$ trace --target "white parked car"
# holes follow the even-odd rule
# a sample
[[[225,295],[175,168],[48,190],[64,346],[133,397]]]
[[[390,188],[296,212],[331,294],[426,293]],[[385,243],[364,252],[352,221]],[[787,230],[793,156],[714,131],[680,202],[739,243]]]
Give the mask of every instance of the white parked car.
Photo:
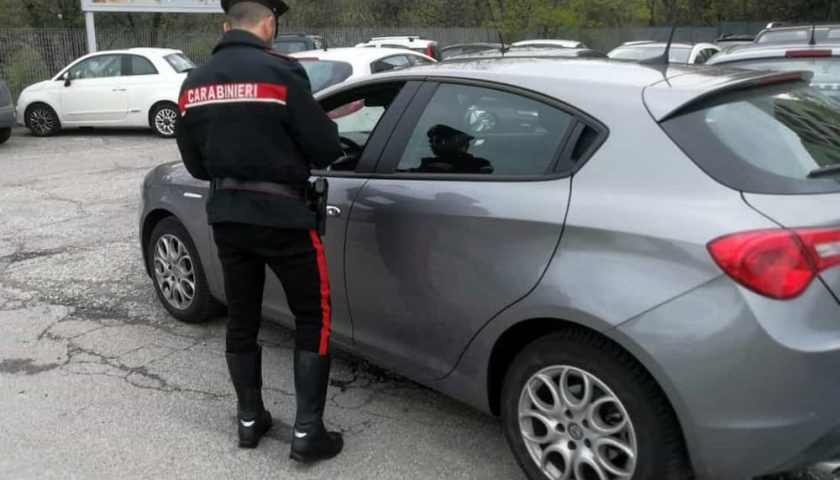
[[[307,72],[311,82],[313,93],[352,79],[365,77],[379,73],[407,68],[412,66],[436,63],[435,59],[421,53],[402,48],[338,48],[326,50],[316,50],[295,53],[292,56],[298,59]]]
[[[536,39],[530,40],[516,42],[511,45],[513,47],[529,47],[552,48],[565,48],[584,49],[589,48],[583,43],[578,41],[572,40],[546,39]]]
[[[410,49],[428,56],[438,61],[442,59],[439,47],[437,42],[433,40],[423,39],[418,36],[390,36],[386,37],[374,37],[368,42],[357,44],[356,47],[377,48],[399,48]]]
[[[36,136],[53,136],[64,128],[85,127],[149,127],[162,137],[172,137],[178,115],[178,97],[180,88],[187,73],[196,66],[179,50],[148,48],[138,48],[126,50],[99,52],[82,57],[69,65],[51,79],[26,88],[19,97],[16,114],[18,124],[25,126]]]

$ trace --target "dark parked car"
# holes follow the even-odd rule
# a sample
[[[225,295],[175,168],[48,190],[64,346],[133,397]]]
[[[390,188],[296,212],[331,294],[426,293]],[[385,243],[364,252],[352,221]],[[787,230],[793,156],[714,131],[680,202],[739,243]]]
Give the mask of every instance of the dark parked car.
[[[281,33],[275,40],[273,46],[274,50],[285,54],[289,54],[313,50],[321,50],[327,47],[325,40],[320,36],[304,33]]]
[[[447,62],[368,77],[321,91],[319,101],[337,122],[346,154],[323,174],[331,183],[325,244],[333,295],[333,338],[336,344],[500,418],[513,454],[530,479],[601,480],[741,480],[840,457],[840,241],[840,106],[809,86],[800,74],[672,65],[668,68],[599,59],[506,58]],[[186,322],[211,320],[224,299],[219,262],[205,214],[208,184],[191,178],[179,162],[154,168],[144,181],[140,237],[149,276],[165,309]],[[272,276],[264,298],[264,316],[290,326],[294,324],[280,284]]]
[[[2,144],[9,140],[11,136],[12,128],[14,126],[16,117],[14,103],[13,105],[11,94],[5,81],[0,76],[0,144]]]

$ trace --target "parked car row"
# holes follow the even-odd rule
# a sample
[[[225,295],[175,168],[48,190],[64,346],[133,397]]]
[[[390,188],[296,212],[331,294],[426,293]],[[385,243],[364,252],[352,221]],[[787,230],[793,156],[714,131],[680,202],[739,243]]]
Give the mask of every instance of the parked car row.
[[[26,88],[18,100],[16,121],[38,136],[53,136],[65,128],[86,127],[148,127],[162,137],[172,137],[177,116],[177,94],[186,73],[194,67],[192,62],[179,50],[138,48],[92,54],[73,62],[51,79]],[[493,58],[498,56],[588,58],[606,56],[575,40],[529,40],[510,44],[480,42],[439,47],[437,42],[417,36],[376,37],[353,48],[330,49],[321,36],[303,33],[285,33],[277,38],[274,48],[298,58],[310,75],[315,92],[362,77],[443,60],[462,60],[466,58]],[[812,85],[836,97],[840,91],[840,72],[836,60],[840,39],[840,26],[772,26],[756,36],[723,36],[715,43],[672,43],[668,60],[673,64],[727,64],[753,69],[807,70],[814,73]],[[661,42],[637,41],[625,43],[607,54],[612,59],[645,62],[663,55],[667,44]],[[4,114],[8,123],[8,106],[0,88],[0,141],[10,135],[9,127],[4,127]]]

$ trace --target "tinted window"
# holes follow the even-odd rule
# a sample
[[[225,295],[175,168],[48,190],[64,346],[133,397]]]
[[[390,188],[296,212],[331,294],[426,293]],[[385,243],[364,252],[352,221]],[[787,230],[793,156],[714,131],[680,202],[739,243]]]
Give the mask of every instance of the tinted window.
[[[461,85],[442,85],[437,91],[417,124],[397,168],[398,173],[511,175],[542,175],[550,170],[558,156],[564,134],[573,120],[569,114],[529,98],[497,90]]]
[[[729,63],[727,65],[756,70],[793,71],[811,71],[814,75],[811,85],[818,90],[835,99],[840,100],[840,57],[832,57],[828,58],[794,59],[781,58]]]
[[[702,50],[699,52],[695,61],[696,64],[704,64],[713,56],[717,53],[717,50],[709,48]]]
[[[195,69],[195,65],[189,58],[182,54],[171,54],[164,57],[167,62],[178,73],[183,73],[188,72]]]
[[[665,46],[640,46],[636,47],[632,46],[630,47],[622,47],[613,51],[609,55],[610,58],[625,60],[631,60],[638,61],[652,59],[664,54]],[[675,63],[688,63],[692,49],[685,47],[672,47],[669,54],[669,61]]]
[[[399,56],[394,56],[383,59],[376,62],[372,65],[372,72],[377,73],[394,70],[402,69],[411,66],[411,62],[407,55],[397,55]]]
[[[87,59],[71,68],[69,72],[71,80],[117,77],[122,75],[122,55],[101,55]]]
[[[157,69],[154,66],[148,59],[138,56],[130,55],[131,69],[132,75],[154,75],[158,73]]]
[[[313,92],[317,92],[347,80],[353,73],[353,68],[349,63],[336,61],[316,60],[302,60],[301,63],[308,75],[311,83]]]
[[[824,176],[825,170],[831,171],[840,166],[840,105],[817,91],[802,84],[760,89],[724,97],[716,103],[665,122],[663,126],[676,142],[705,170],[719,181],[735,189],[758,193],[802,193],[830,191],[840,191],[840,169],[833,175]]]

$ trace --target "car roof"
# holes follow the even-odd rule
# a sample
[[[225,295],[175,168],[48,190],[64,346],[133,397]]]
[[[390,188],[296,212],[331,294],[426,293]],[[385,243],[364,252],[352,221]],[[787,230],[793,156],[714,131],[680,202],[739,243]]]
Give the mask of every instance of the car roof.
[[[647,41],[636,41],[632,42],[627,42],[616,48],[613,50],[617,50],[625,48],[663,48],[667,46],[667,42]],[[698,44],[691,43],[679,42],[675,42],[671,44],[671,48],[693,48]]]
[[[786,58],[789,51],[805,51],[814,50],[819,51],[832,50],[832,56],[840,56],[840,42],[834,43],[811,46],[798,43],[772,43],[739,45],[733,46],[719,53],[710,59],[709,64],[721,64],[733,62],[765,59],[782,58]]]
[[[787,43],[790,41],[775,42],[771,41],[761,42],[761,38],[773,33],[798,32],[804,32],[808,38],[803,38],[804,41],[808,41],[810,32],[814,29],[818,32],[830,31],[829,32],[835,31],[840,34],[840,24],[828,24],[818,25],[809,24],[807,25],[789,25],[765,29],[757,34],[755,40],[758,43]],[[836,39],[829,39],[832,40],[836,40],[840,39],[840,35]]]
[[[501,43],[487,42],[470,42],[468,43],[461,43],[448,45],[440,49],[444,51],[457,48],[472,47],[482,47],[495,48],[499,48],[503,45]]]
[[[294,53],[290,56],[297,58],[317,58],[322,60],[372,62],[382,58],[394,55],[406,55],[427,57],[426,56],[408,49],[398,48],[375,48],[353,47],[346,48],[332,48],[324,50],[312,50]]]
[[[773,81],[801,81],[804,77],[798,73],[761,72],[752,70],[683,65],[655,66],[604,59],[516,58],[505,57],[451,61],[383,74],[363,80],[351,81],[341,87],[332,87],[318,94],[327,95],[333,91],[362,83],[387,81],[397,79],[469,79],[474,81],[507,84],[564,100],[575,98],[573,105],[586,111],[604,98],[631,101],[645,97],[646,106],[655,119],[662,120],[699,98],[704,98],[712,94],[753,84],[758,85]],[[609,104],[606,115],[613,111],[613,105]]]
[[[607,58],[606,54],[597,50],[585,48],[549,48],[534,46],[523,46],[519,47],[512,47],[503,53],[499,48],[450,57],[447,61],[459,61],[463,59],[517,57],[537,58],[541,57],[546,58]]]
[[[183,53],[181,50],[165,48],[132,48],[119,53],[136,53],[144,55],[153,56],[159,55],[162,56],[178,53]]]
[[[530,40],[520,41],[512,44],[512,46],[522,46],[545,45],[554,45],[569,48],[576,48],[584,43],[576,40],[550,39],[532,39]]]

